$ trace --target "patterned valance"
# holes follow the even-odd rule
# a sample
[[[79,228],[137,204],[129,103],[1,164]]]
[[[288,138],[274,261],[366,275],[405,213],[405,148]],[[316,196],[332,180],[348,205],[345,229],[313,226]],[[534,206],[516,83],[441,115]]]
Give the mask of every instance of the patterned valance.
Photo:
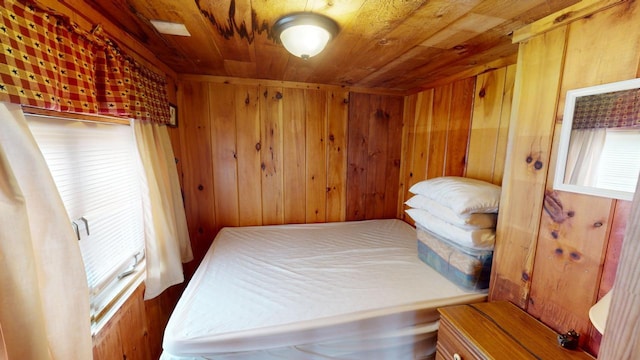
[[[167,97],[165,77],[155,73],[121,51],[112,41],[93,34],[83,32],[67,18],[47,12],[36,5],[18,0],[0,0],[0,47],[0,101],[5,101],[59,111],[103,114],[132,117],[141,120],[163,123],[169,122],[169,105]]]
[[[640,127],[640,89],[625,90],[587,96],[583,96],[576,98],[572,129],[609,128],[634,127]]]

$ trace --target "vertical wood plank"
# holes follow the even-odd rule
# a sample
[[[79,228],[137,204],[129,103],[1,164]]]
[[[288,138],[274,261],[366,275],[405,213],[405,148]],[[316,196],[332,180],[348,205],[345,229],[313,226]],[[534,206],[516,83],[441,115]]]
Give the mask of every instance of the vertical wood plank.
[[[467,150],[469,141],[474,99],[475,77],[465,79],[453,82],[450,118],[447,131],[447,150],[446,154],[444,175],[449,176],[463,176],[465,172],[467,161]]]
[[[150,359],[149,345],[148,341],[145,315],[142,297],[143,287],[138,287],[132,296],[135,300],[126,302],[120,310],[121,314],[118,324],[118,328],[121,335],[122,347],[123,352],[122,359]]]
[[[552,191],[550,178],[545,197],[535,259],[528,312],[561,334],[573,328],[580,334],[586,334],[589,330],[590,323],[587,315],[597,293],[606,246],[606,239],[612,211],[609,199],[570,193]],[[580,338],[583,343],[589,338],[585,336]]]
[[[215,197],[214,201],[217,227],[232,226],[239,226],[237,161],[236,136],[235,92],[232,85],[218,83],[209,83],[209,111],[211,123],[211,135],[214,191]]]
[[[378,95],[371,95],[369,113],[371,114],[368,120],[367,176],[366,179],[365,218],[370,219],[382,218],[384,211],[385,183],[387,176],[386,172],[387,158],[387,147],[389,123],[391,118],[389,113],[382,103],[382,97]]]
[[[401,148],[401,196],[402,200],[398,202],[398,207],[396,217],[413,224],[412,219],[406,215],[405,210],[407,208],[404,202],[410,198],[411,194],[408,190],[412,184],[412,179],[413,175],[412,171],[413,155],[413,147],[415,140],[416,108],[417,104],[418,94],[414,94],[404,97],[403,110],[402,147]]]
[[[629,226],[628,221],[630,217],[632,201],[617,200],[615,202],[613,218],[611,224],[607,246],[606,255],[606,260],[604,264],[602,276],[598,292],[598,300],[611,290],[613,286],[619,262],[620,254],[626,229]]]
[[[243,226],[262,225],[261,162],[260,152],[261,148],[261,131],[259,101],[259,91],[258,86],[242,85],[235,88],[235,104],[237,136],[238,197],[239,225]]]
[[[348,163],[347,184],[347,207],[346,220],[361,220],[365,219],[365,200],[367,188],[367,160],[370,96],[365,94],[351,93],[349,104],[348,141],[347,148],[348,152],[347,159]]]
[[[433,117],[432,125],[430,129],[429,154],[427,168],[427,178],[431,178],[443,176],[445,172],[445,167],[447,134],[447,130],[449,122],[451,108],[452,84],[448,84],[443,86],[435,88],[434,94]]]
[[[493,178],[493,173],[498,142],[500,125],[506,72],[506,68],[501,68],[477,76],[475,99],[473,107],[473,118],[471,135],[469,145],[469,156],[466,174],[468,177],[491,182]]]
[[[346,91],[332,91],[328,93],[327,118],[328,125],[326,141],[327,145],[327,191],[326,206],[327,216],[326,218],[328,222],[342,221],[346,220],[347,153],[347,135],[349,111],[348,105],[349,101],[349,93]]]
[[[640,179],[639,179],[632,205],[618,268],[618,274],[616,278],[607,320],[607,327],[598,358],[602,360],[633,359],[640,358],[640,329],[638,325],[640,321],[640,281],[638,281],[640,272],[640,242],[636,240],[640,239]]]
[[[415,132],[413,148],[413,156],[412,169],[413,177],[410,186],[420,181],[427,179],[427,169],[429,165],[430,156],[430,137],[434,115],[434,104],[435,90],[431,89],[418,94],[416,109]]]
[[[283,156],[283,89],[280,87],[268,87],[260,86],[260,99],[261,143],[262,195],[263,223],[264,225],[284,223],[284,195]]]
[[[614,284],[622,248],[625,231],[627,227],[627,222],[630,216],[632,202],[628,201],[616,200],[614,208],[613,217],[609,233],[606,252],[604,255],[604,261],[601,278],[599,283],[598,296],[593,302],[594,303],[598,301],[612,289]],[[592,354],[598,354],[600,345],[602,340],[602,336],[595,327],[590,325],[588,336],[584,348]]]
[[[217,232],[215,221],[214,199],[212,150],[210,132],[209,105],[209,89],[206,83],[184,81],[180,83],[178,95],[180,105],[178,109],[180,121],[179,125],[182,159],[184,200],[187,220],[194,258],[192,262],[186,265],[187,275],[193,272],[205,254]]]
[[[498,133],[498,137],[495,154],[495,159],[493,171],[493,175],[491,182],[498,185],[501,185],[503,176],[506,156],[509,128],[511,117],[513,94],[517,65],[511,65],[506,68],[506,71],[504,89],[502,100],[502,108],[499,128]]]
[[[102,329],[93,339],[93,360],[100,360],[121,359],[123,353],[122,342],[118,324],[119,318],[116,314]]]
[[[508,147],[502,191],[500,212],[491,278],[489,295],[491,300],[508,300],[525,309],[529,296],[530,283],[543,198],[550,155],[550,146],[553,127],[565,46],[566,28],[562,27],[536,37],[520,45],[514,95],[514,102]]]
[[[409,139],[408,148],[410,152],[410,159],[408,164],[409,182],[405,185],[407,193],[405,201],[411,196],[409,190],[414,184],[427,178],[427,171],[429,159],[430,136],[433,117],[433,110],[434,90],[430,89],[417,94],[415,102],[415,112],[411,115],[413,119],[413,126],[409,131]],[[404,220],[408,220],[410,224],[414,224],[413,220],[406,215]]]
[[[386,177],[384,195],[384,210],[382,216],[384,218],[395,218],[398,207],[404,202],[402,195],[402,190],[400,182],[401,173],[400,172],[402,144],[403,118],[403,98],[399,97],[388,96],[383,98],[382,103],[383,107],[389,115],[387,148]]]
[[[169,308],[167,312],[163,307],[163,303],[164,293],[160,296],[143,302],[144,310],[146,321],[146,325],[148,333],[149,357],[151,359],[159,359],[162,351],[162,341],[163,333],[167,323],[169,315],[173,309]]]
[[[327,95],[325,91],[315,90],[305,90],[305,101],[306,109],[305,113],[306,121],[306,169],[305,180],[306,188],[306,223],[326,222],[327,186],[327,164],[325,138],[327,130]]]
[[[301,89],[290,89],[286,88],[282,90],[283,92],[283,134],[282,141],[283,151],[282,156],[284,185],[283,189],[284,203],[284,223],[305,223],[305,205],[306,200],[305,177],[306,160],[305,155],[306,134],[305,113],[305,91]]]

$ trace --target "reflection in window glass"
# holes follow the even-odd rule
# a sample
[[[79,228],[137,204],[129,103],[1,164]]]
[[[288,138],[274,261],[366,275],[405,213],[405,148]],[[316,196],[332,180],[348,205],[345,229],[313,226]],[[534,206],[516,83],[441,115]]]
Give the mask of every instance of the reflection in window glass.
[[[600,160],[597,183],[597,187],[625,191],[633,193],[635,191],[636,185],[640,171],[640,130],[625,130],[607,129],[606,138]]]

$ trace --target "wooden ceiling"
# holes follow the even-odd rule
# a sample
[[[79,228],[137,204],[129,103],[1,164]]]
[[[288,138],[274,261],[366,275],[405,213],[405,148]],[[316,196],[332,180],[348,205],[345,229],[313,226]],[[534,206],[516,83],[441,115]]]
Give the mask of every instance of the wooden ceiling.
[[[487,63],[501,59],[513,59],[518,50],[509,37],[514,30],[577,2],[576,0],[301,0],[84,0],[91,6],[147,47],[163,62],[178,73],[278,80],[394,90],[408,92]],[[292,56],[272,36],[272,25],[282,15],[300,11],[318,12],[333,18],[340,25],[340,32],[319,56],[306,60]],[[192,36],[186,37],[159,34],[151,25],[150,19],[184,23]]]

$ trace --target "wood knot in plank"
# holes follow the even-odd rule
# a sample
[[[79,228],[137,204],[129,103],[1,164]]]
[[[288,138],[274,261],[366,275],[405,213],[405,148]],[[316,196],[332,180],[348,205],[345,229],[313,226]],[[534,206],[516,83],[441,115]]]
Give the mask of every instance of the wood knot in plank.
[[[278,91],[279,92],[276,92],[275,98],[279,100],[283,98],[283,94],[282,93]]]
[[[534,163],[534,167],[537,171],[538,170],[542,169],[543,165],[543,163],[539,160],[538,160]]]
[[[480,98],[485,97],[486,93],[486,92],[485,88],[482,88],[479,92],[478,94]]]
[[[390,114],[381,109],[377,109],[375,115],[377,119],[389,120],[390,118]]]
[[[543,207],[546,213],[551,217],[552,221],[559,224],[565,221],[568,217],[565,213],[557,192],[553,191],[546,191],[544,198]]]
[[[567,12],[567,13],[561,15],[555,18],[553,22],[556,24],[564,22],[567,19],[571,16],[571,12]]]

